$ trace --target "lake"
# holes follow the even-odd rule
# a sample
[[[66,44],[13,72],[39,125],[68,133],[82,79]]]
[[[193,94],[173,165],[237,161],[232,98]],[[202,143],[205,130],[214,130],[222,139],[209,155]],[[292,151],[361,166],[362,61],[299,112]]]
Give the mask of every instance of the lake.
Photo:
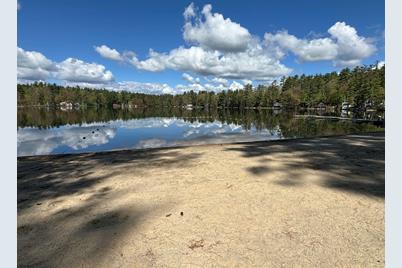
[[[44,108],[19,108],[17,114],[18,118],[17,143],[18,156],[25,156],[106,151],[112,150],[150,148],[208,144],[216,144],[237,142],[260,141],[345,134],[378,131],[384,131],[383,126],[379,126],[370,122],[357,122],[350,120],[339,120],[327,118],[312,118],[304,116],[306,112],[290,112],[274,110],[211,110],[161,109],[94,109],[64,110]],[[360,115],[319,112],[320,116],[340,116],[348,118],[356,117],[374,120],[383,118],[383,114],[369,113]],[[309,112],[314,116],[317,112]]]

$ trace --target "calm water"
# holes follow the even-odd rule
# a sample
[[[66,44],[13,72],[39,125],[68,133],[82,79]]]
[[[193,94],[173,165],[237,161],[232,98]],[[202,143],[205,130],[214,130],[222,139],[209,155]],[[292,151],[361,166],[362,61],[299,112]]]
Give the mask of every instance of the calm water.
[[[139,109],[129,110],[93,109],[65,111],[39,108],[33,109],[18,109],[18,156],[57,154],[66,153],[94,152],[121,149],[164,147],[200,144],[208,144],[283,139],[288,138],[346,134],[373,131],[382,131],[383,128],[370,123],[357,123],[347,120],[339,120],[304,118],[296,116],[302,112],[284,112],[268,110],[247,110],[242,112],[226,110],[203,111],[195,110],[143,110]],[[365,114],[358,116],[372,119],[376,119],[382,116],[377,114]],[[341,116],[337,114],[322,114],[324,115]],[[353,115],[343,114],[342,116],[349,117]]]

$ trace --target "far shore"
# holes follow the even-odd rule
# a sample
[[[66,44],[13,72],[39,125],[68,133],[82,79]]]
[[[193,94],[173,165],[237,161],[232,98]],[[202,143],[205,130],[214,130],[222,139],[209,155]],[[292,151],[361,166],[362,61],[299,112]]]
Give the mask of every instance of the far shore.
[[[295,267],[384,267],[384,132],[350,135],[273,141],[163,148],[46,156],[18,157],[18,265],[37,267],[215,267]]]

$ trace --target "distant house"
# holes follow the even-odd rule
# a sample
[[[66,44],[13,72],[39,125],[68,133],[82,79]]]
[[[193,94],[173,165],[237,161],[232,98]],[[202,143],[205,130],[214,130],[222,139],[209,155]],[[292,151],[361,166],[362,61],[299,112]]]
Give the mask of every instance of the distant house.
[[[349,102],[343,102],[341,106],[342,110],[349,110],[351,107]]]
[[[71,110],[73,108],[73,104],[70,102],[60,102],[59,105],[61,110]]]
[[[193,109],[193,105],[192,104],[188,104],[184,107],[188,110],[192,110]]]
[[[272,108],[275,109],[282,109],[282,104],[278,102],[276,102],[274,103]]]
[[[117,109],[121,108],[121,105],[119,104],[113,103],[112,107],[114,108],[112,109]]]

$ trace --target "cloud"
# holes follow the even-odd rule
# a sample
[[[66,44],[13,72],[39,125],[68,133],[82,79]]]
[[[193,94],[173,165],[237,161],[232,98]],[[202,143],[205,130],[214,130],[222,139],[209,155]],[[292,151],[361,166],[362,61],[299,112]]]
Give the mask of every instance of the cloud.
[[[199,77],[195,78],[190,75],[186,73],[183,73],[182,78],[190,83],[194,83],[198,84],[200,83],[200,79],[198,78]]]
[[[385,61],[380,61],[373,67],[371,68],[373,69],[380,69],[385,66]]]
[[[135,119],[133,120],[124,120],[122,119],[116,120],[109,122],[109,126],[116,129],[121,128],[129,129],[150,128],[165,128],[169,127],[174,124],[177,124],[177,119],[169,118],[144,118],[140,120]]]
[[[109,59],[119,61],[123,60],[123,58],[117,50],[107,47],[109,46],[103,45],[101,46],[95,46],[95,50],[103,57],[107,59]]]
[[[248,84],[252,85],[253,81],[252,80],[244,79],[241,81],[243,84],[244,85],[248,85]]]
[[[175,94],[179,94],[189,90],[196,92],[204,91],[215,92],[220,92],[226,90],[236,90],[243,89],[245,85],[250,83],[251,85],[252,81],[250,80],[242,80],[241,83],[237,81],[233,80],[230,84],[229,80],[218,78],[211,79],[213,80],[205,79],[210,82],[212,83],[204,83],[206,84],[198,83],[190,83],[186,85],[179,84],[174,88],[174,92]]]
[[[17,143],[18,152],[18,156],[31,155],[38,155],[49,154],[59,147],[66,146],[74,150],[84,149],[90,146],[106,144],[116,136],[116,129],[109,127],[101,127],[98,125],[94,124],[90,126],[79,126],[75,125],[69,126],[65,126],[60,128],[48,129],[23,128],[18,130],[17,135],[18,145]]]
[[[124,81],[122,82],[118,82],[109,84],[102,87],[111,90],[120,91],[124,90],[125,91],[141,93],[152,94],[171,94],[175,93],[175,90],[167,84],[165,83],[144,83],[132,81]]]
[[[188,91],[195,91],[193,92],[207,91],[207,87],[206,89],[202,84],[193,83],[193,84],[184,85],[180,84],[176,85],[175,90],[174,89],[175,94],[179,94]]]
[[[95,63],[88,63],[78,59],[69,58],[59,63],[53,61],[45,57],[42,53],[34,51],[26,51],[21,48],[17,48],[17,76],[19,81],[34,81],[41,80],[45,81],[52,78],[61,80],[72,83],[87,83],[102,84],[114,81],[113,74],[102,65]]]
[[[229,88],[232,90],[239,90],[244,88],[244,86],[238,82],[237,81],[233,81],[230,86]]]
[[[336,41],[338,48],[338,54],[334,64],[339,65],[348,65],[349,61],[353,66],[356,61],[361,61],[361,60],[370,56],[376,51],[376,47],[372,44],[365,38],[358,35],[356,29],[348,25],[344,22],[336,22],[328,31],[331,35]]]
[[[192,3],[187,7],[186,7],[184,12],[183,15],[186,20],[188,20],[192,18],[193,17],[195,17],[196,13],[195,15],[194,4]]]
[[[21,5],[19,1],[17,3],[17,11],[19,11],[21,9]]]
[[[78,86],[83,88],[106,89],[112,91],[126,91],[136,93],[152,94],[156,95],[167,94],[174,94],[182,92],[172,87],[165,83],[152,83],[132,81],[118,81],[120,82],[96,83],[74,82],[65,82],[64,85],[67,86],[74,86],[72,87]],[[180,85],[184,88],[186,86]]]
[[[195,73],[199,75],[206,76],[210,75],[222,78],[237,79],[269,80],[280,76],[287,75],[291,72],[290,68],[286,67],[264,50],[262,46],[256,45],[251,47],[244,52],[223,54],[217,51],[206,50],[201,47],[193,46],[189,48],[180,47],[172,50],[168,53],[159,53],[151,50],[148,59],[142,61],[137,59],[136,54],[131,54],[132,57],[127,61],[139,69],[154,72],[169,69],[180,71]]]
[[[225,85],[221,84],[215,85],[207,83],[203,85],[206,91],[208,91],[221,92],[221,91],[229,89],[228,85]]]
[[[38,52],[32,51],[26,51],[21,48],[17,48],[17,73],[18,79],[29,80],[45,80],[51,77],[51,72],[57,70],[56,64],[47,58],[42,54]]]
[[[284,50],[288,50],[298,56],[301,60],[306,61],[328,60],[332,60],[336,57],[337,53],[337,47],[333,40],[329,38],[324,38],[309,40],[299,39],[295,36],[291,35],[286,31],[282,31],[275,34],[266,33],[264,37],[268,45],[278,46]]]
[[[126,51],[124,54],[124,60],[138,69],[153,72],[158,72],[166,69],[167,68],[166,57],[164,57],[151,49],[149,51],[149,58],[146,60],[142,61],[138,60],[138,59],[135,53],[131,51]]]
[[[94,63],[88,63],[81,60],[76,59],[72,58],[68,58],[62,62],[57,65],[58,69],[55,75],[56,78],[62,80],[72,82],[97,83],[105,83],[109,82],[114,81],[113,74],[109,71],[102,65]]]
[[[217,85],[209,84],[210,83],[203,84],[197,83],[194,83],[185,85],[180,84],[176,85],[175,90],[175,94],[180,94],[187,91],[192,91],[197,92],[204,91],[217,92],[228,89],[228,87],[225,87],[221,85],[215,86]]]
[[[185,9],[184,15],[186,22],[184,26],[183,38],[188,42],[195,44],[207,49],[215,50],[225,52],[238,52],[246,50],[251,36],[248,30],[237,23],[233,22],[228,18],[225,19],[221,14],[217,13],[211,14],[212,6],[206,4],[202,10],[202,15],[195,14],[193,3]]]
[[[287,50],[296,55],[302,61],[314,61],[331,60],[335,66],[355,66],[361,64],[362,60],[370,56],[376,51],[376,47],[367,39],[358,35],[356,29],[343,22],[336,22],[328,31],[331,37],[311,39],[300,39],[290,34],[286,31],[281,31],[274,34],[269,33],[265,33],[264,37],[266,45],[272,49],[282,50],[283,56]]]
[[[228,80],[223,78],[215,77],[210,81],[216,84],[220,84],[227,87],[228,85]]]

